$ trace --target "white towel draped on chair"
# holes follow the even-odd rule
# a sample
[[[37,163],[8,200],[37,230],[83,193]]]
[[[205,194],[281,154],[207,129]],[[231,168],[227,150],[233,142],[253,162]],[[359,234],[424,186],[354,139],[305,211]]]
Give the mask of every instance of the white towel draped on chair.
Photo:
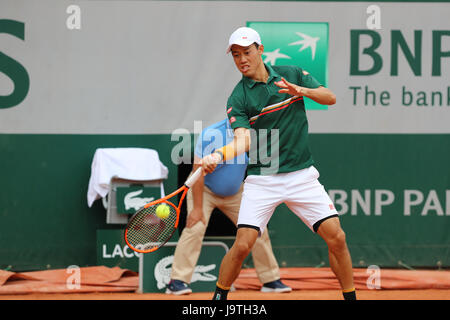
[[[167,179],[168,175],[168,168],[160,161],[158,153],[154,149],[136,148],[99,148],[95,152],[91,168],[91,176],[89,182],[87,197],[88,205],[90,208],[95,200],[105,197],[109,191],[109,185],[112,177],[130,180],[137,180],[141,181],[148,180],[156,180]]]

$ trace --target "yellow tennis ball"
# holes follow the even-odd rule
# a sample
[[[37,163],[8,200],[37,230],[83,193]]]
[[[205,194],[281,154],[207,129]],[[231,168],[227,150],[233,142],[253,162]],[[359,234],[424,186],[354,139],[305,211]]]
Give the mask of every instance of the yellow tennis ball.
[[[160,204],[156,209],[156,214],[159,218],[164,219],[168,218],[170,214],[170,209],[168,205],[164,204]]]

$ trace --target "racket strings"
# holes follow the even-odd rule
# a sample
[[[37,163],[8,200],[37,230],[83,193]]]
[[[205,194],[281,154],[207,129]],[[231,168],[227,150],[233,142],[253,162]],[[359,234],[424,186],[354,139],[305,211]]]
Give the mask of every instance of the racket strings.
[[[158,217],[156,214],[156,208],[161,204],[156,204],[140,210],[129,223],[127,234],[127,239],[130,246],[137,249],[145,251],[150,251],[155,248],[158,248],[165,244],[172,235],[174,231],[177,218],[177,213],[175,208],[170,205],[168,205],[170,212],[168,217],[163,219]]]

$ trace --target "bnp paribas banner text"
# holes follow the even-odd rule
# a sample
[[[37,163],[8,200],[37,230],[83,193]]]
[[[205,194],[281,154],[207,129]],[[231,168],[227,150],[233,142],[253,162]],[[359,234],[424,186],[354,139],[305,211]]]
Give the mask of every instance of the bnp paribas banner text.
[[[194,129],[194,121],[203,120],[209,124],[224,118],[227,98],[240,76],[226,50],[229,35],[239,26],[252,26],[260,32],[265,49],[264,61],[271,65],[299,64],[337,94],[337,105],[328,108],[309,102],[310,130],[314,133],[449,133],[450,103],[450,3],[440,2],[375,3],[369,2],[241,1],[43,1],[3,0],[0,4],[0,129],[2,133],[79,133],[92,134],[169,133],[178,128]]]

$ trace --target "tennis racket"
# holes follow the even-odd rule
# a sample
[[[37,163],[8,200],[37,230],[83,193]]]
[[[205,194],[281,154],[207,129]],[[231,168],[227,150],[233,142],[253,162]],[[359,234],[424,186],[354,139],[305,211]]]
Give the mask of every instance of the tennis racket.
[[[128,247],[137,252],[142,253],[147,253],[152,252],[163,246],[172,236],[178,226],[180,210],[183,201],[189,188],[192,187],[202,174],[202,168],[200,167],[186,180],[183,186],[170,194],[158,200],[153,201],[147,204],[136,212],[130,219],[125,230],[124,237]],[[158,206],[163,204],[167,205],[170,211],[169,215],[165,218],[161,218],[156,215],[156,210]],[[180,193],[182,193],[178,206],[174,205],[170,200]]]

